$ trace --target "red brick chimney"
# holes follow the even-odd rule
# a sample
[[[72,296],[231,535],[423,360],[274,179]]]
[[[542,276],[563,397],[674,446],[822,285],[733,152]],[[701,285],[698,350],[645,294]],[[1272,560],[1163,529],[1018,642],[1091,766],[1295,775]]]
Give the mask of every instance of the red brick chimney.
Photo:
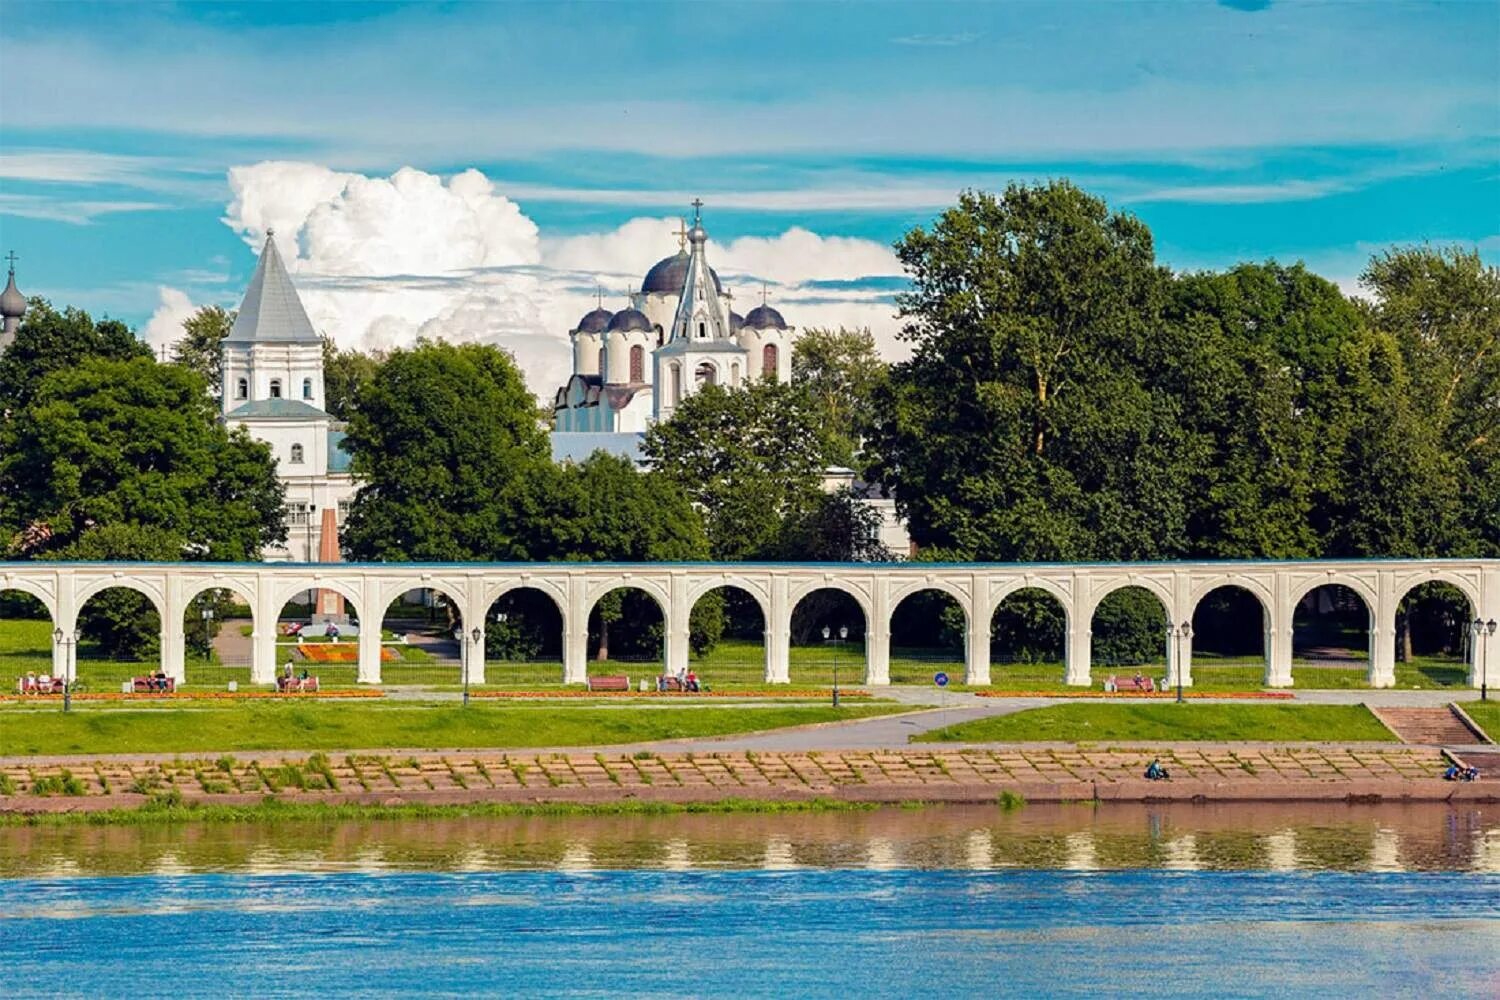
[[[333,507],[325,507],[321,513],[319,553],[319,563],[333,563],[341,561],[336,512]],[[346,616],[345,599],[335,591],[321,589],[318,593],[317,606],[318,615],[343,621]]]

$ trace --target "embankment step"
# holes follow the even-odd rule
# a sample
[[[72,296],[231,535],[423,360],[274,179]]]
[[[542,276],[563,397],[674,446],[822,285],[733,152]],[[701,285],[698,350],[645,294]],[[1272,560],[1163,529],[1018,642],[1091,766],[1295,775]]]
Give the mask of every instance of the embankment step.
[[[1409,744],[1433,746],[1485,744],[1491,742],[1456,706],[1448,705],[1440,707],[1420,708],[1371,708],[1372,713],[1403,742]]]

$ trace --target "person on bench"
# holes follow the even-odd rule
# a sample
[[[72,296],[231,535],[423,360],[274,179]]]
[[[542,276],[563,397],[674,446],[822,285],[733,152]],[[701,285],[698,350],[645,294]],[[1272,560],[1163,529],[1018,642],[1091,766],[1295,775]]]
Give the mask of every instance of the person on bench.
[[[696,673],[690,671],[685,675],[683,691],[698,692],[701,690]]]

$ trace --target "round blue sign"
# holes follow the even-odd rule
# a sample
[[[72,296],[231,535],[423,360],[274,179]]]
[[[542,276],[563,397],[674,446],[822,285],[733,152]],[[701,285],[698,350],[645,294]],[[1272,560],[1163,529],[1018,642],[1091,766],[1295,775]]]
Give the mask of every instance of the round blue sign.
[[[940,687],[946,687],[949,682],[949,676],[944,672],[936,672],[933,679],[935,684]]]

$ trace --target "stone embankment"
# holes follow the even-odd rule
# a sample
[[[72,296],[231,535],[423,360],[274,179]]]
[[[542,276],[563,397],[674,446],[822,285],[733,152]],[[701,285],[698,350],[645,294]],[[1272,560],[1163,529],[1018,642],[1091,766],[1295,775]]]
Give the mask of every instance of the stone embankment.
[[[1368,744],[1363,746],[1182,744],[1175,746],[1095,749],[1063,745],[1029,745],[1006,748],[815,752],[629,753],[398,752],[317,754],[307,757],[238,755],[213,758],[102,758],[95,760],[11,762],[0,767],[0,813],[59,812],[128,808],[160,801],[245,805],[271,797],[287,801],[386,805],[483,803],[604,805],[623,802],[699,803],[737,799],[792,801],[819,799],[866,803],[934,802],[991,803],[1007,793],[1032,801],[1500,801],[1500,782],[1454,783],[1441,780],[1446,763],[1437,749]],[[1154,757],[1170,771],[1170,781],[1146,781],[1142,773]]]

